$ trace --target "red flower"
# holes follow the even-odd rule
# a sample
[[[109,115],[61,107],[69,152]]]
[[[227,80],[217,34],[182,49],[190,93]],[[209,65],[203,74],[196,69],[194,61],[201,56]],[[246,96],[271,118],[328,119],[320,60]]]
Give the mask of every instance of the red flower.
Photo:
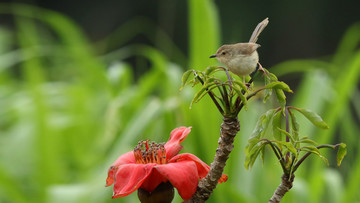
[[[151,193],[160,183],[169,181],[176,188],[181,197],[185,200],[189,199],[196,191],[199,179],[205,178],[210,168],[209,166],[194,155],[188,153],[178,154],[183,147],[179,144],[187,137],[191,130],[191,127],[181,127],[173,130],[167,143],[162,143],[158,144],[153,142],[145,141],[140,141],[133,151],[128,152],[120,156],[112,165],[108,171],[108,176],[106,180],[106,186],[111,186],[114,182],[113,193],[113,198],[126,196],[138,189],[141,188]],[[227,176],[223,175],[219,180],[219,183],[227,181]]]

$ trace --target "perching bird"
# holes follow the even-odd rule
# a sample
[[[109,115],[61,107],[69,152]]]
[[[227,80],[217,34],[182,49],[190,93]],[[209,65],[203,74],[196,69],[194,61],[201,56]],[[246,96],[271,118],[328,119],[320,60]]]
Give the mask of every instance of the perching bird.
[[[245,76],[255,71],[258,63],[259,63],[259,59],[258,53],[256,50],[261,46],[256,43],[259,35],[264,29],[267,25],[269,21],[267,18],[260,22],[257,26],[253,32],[250,39],[248,43],[240,43],[223,45],[217,50],[216,54],[210,56],[210,58],[216,57],[219,62],[225,64],[230,71],[239,76],[243,76],[245,81]],[[260,64],[259,64],[259,68],[263,70]]]

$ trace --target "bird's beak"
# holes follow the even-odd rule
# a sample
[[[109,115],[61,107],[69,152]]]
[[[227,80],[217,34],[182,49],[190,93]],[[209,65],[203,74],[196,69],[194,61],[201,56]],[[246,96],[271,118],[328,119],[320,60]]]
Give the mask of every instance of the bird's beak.
[[[208,58],[213,58],[218,56],[215,54],[213,55],[212,55]]]

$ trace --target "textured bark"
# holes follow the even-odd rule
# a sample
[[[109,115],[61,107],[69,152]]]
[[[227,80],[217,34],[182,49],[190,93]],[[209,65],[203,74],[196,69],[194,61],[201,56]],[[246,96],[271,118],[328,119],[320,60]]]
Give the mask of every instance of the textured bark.
[[[240,125],[237,118],[232,118],[224,117],[223,122],[221,125],[220,137],[218,143],[218,148],[217,148],[214,160],[210,167],[210,170],[206,177],[199,182],[198,187],[196,192],[191,199],[185,202],[205,202],[209,198],[213,191],[216,187],[219,179],[222,175],[226,162],[229,157],[229,155],[233,149],[234,145],[233,146],[234,138],[240,129]]]
[[[269,203],[276,203],[280,202],[286,193],[292,188],[294,179],[295,176],[293,174],[291,178],[289,178],[289,176],[284,174],[282,177],[282,181],[281,183],[276,190],[271,198],[268,202]]]

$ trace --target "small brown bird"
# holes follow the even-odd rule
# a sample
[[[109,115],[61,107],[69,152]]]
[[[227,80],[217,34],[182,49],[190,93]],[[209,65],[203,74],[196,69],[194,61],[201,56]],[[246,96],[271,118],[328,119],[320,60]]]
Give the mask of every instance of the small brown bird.
[[[256,44],[259,35],[264,29],[267,25],[269,21],[267,18],[260,22],[257,26],[253,32],[250,39],[248,43],[240,43],[224,45],[219,48],[215,54],[210,56],[210,58],[216,57],[218,61],[226,65],[229,70],[235,74],[239,76],[243,76],[245,81],[245,76],[251,73],[256,70],[256,67],[259,62],[259,58],[257,50],[260,46],[259,44]],[[259,64],[260,69],[262,69],[261,65]]]

